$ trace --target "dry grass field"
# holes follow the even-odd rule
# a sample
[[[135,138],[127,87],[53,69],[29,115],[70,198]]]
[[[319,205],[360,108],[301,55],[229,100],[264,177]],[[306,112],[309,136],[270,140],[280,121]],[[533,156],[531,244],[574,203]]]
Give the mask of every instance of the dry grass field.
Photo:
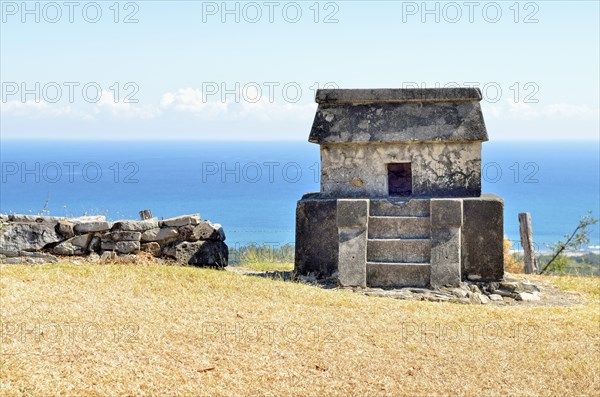
[[[480,306],[408,301],[363,296],[346,290],[329,289],[223,271],[155,264],[114,264],[100,265],[64,263],[52,265],[3,265],[1,269],[1,313],[0,396],[239,396],[600,396],[600,287],[597,279],[536,277],[542,281],[581,293],[581,304],[568,307],[550,306]]]

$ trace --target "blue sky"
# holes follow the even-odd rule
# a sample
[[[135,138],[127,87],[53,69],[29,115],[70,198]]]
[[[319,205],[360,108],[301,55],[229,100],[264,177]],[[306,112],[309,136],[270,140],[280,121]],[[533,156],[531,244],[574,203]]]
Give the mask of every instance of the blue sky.
[[[599,140],[599,2],[474,2],[470,9],[466,2],[300,2],[228,2],[225,6],[231,13],[224,13],[223,2],[167,1],[106,2],[76,2],[69,23],[69,8],[62,3],[28,2],[29,14],[23,12],[22,2],[2,2],[0,78],[2,82],[1,138],[134,139],[159,139],[306,140],[315,110],[314,89],[328,84],[342,88],[359,88],[474,85],[484,89],[483,109],[491,140]],[[138,103],[125,103],[127,94]],[[136,23],[123,23],[127,15]],[[23,88],[33,91],[23,97]],[[73,96],[69,99],[69,86],[73,87]]]

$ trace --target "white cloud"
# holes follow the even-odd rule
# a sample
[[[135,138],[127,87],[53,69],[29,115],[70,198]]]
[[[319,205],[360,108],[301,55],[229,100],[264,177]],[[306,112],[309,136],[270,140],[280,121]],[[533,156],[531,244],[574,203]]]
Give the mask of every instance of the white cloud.
[[[123,100],[115,101],[111,92],[103,90],[100,100],[97,102],[92,110],[93,117],[95,118],[105,112],[107,112],[117,119],[139,119],[144,120],[153,119],[161,115],[161,110],[156,106],[145,106],[138,103],[130,103]]]
[[[179,89],[173,93],[168,92],[163,95],[160,101],[160,106],[164,109],[171,109],[182,112],[188,112],[201,117],[210,119],[225,115],[228,111],[228,104],[223,102],[215,101],[208,101],[203,95],[201,90],[188,87]]]
[[[586,105],[574,105],[563,103],[558,104],[554,104],[545,106],[546,112],[550,115],[555,115],[563,117],[573,117],[594,118],[598,118],[600,113],[598,108],[593,108]]]
[[[70,116],[75,113],[70,105],[65,106],[49,103],[44,101],[36,102],[23,102],[14,100],[12,101],[8,101],[0,105],[1,114],[5,116],[29,117],[36,118],[49,118],[66,116]]]
[[[546,119],[550,118],[555,120],[562,119],[570,119],[575,118],[579,120],[584,119],[598,119],[600,113],[598,109],[587,105],[578,105],[563,103],[548,104],[516,102],[507,99],[504,103],[500,103],[487,106],[484,105],[484,116],[490,116],[490,118],[500,118],[508,116],[518,120],[533,120],[542,118]]]

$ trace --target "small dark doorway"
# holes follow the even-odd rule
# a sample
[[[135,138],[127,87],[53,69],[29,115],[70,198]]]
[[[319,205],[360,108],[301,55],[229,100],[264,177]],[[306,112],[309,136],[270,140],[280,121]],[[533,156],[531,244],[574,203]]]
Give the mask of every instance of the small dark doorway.
[[[407,162],[408,163],[391,163],[387,164],[388,172],[388,187],[390,196],[408,196],[412,195],[412,182],[411,163]]]

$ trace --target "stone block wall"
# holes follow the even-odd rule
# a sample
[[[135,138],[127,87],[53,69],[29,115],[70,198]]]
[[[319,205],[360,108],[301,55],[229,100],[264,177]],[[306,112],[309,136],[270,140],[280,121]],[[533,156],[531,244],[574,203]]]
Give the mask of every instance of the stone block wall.
[[[121,220],[114,222],[107,221],[104,216],[92,216],[73,218],[13,214],[9,215],[0,214],[0,262],[5,263],[22,263],[53,262],[57,260],[56,256],[88,256],[92,259],[108,260],[141,252],[148,252],[157,257],[174,259],[191,265],[222,268],[228,264],[228,246],[224,243],[225,235],[221,225],[202,220],[199,214],[181,216],[163,220],[155,218],[143,220]]]
[[[409,162],[412,169],[412,197],[475,197],[481,195],[481,142],[445,142],[444,145],[432,143],[330,143],[321,145],[321,161],[322,165],[321,186],[321,193],[335,197],[389,197],[387,164]]]

